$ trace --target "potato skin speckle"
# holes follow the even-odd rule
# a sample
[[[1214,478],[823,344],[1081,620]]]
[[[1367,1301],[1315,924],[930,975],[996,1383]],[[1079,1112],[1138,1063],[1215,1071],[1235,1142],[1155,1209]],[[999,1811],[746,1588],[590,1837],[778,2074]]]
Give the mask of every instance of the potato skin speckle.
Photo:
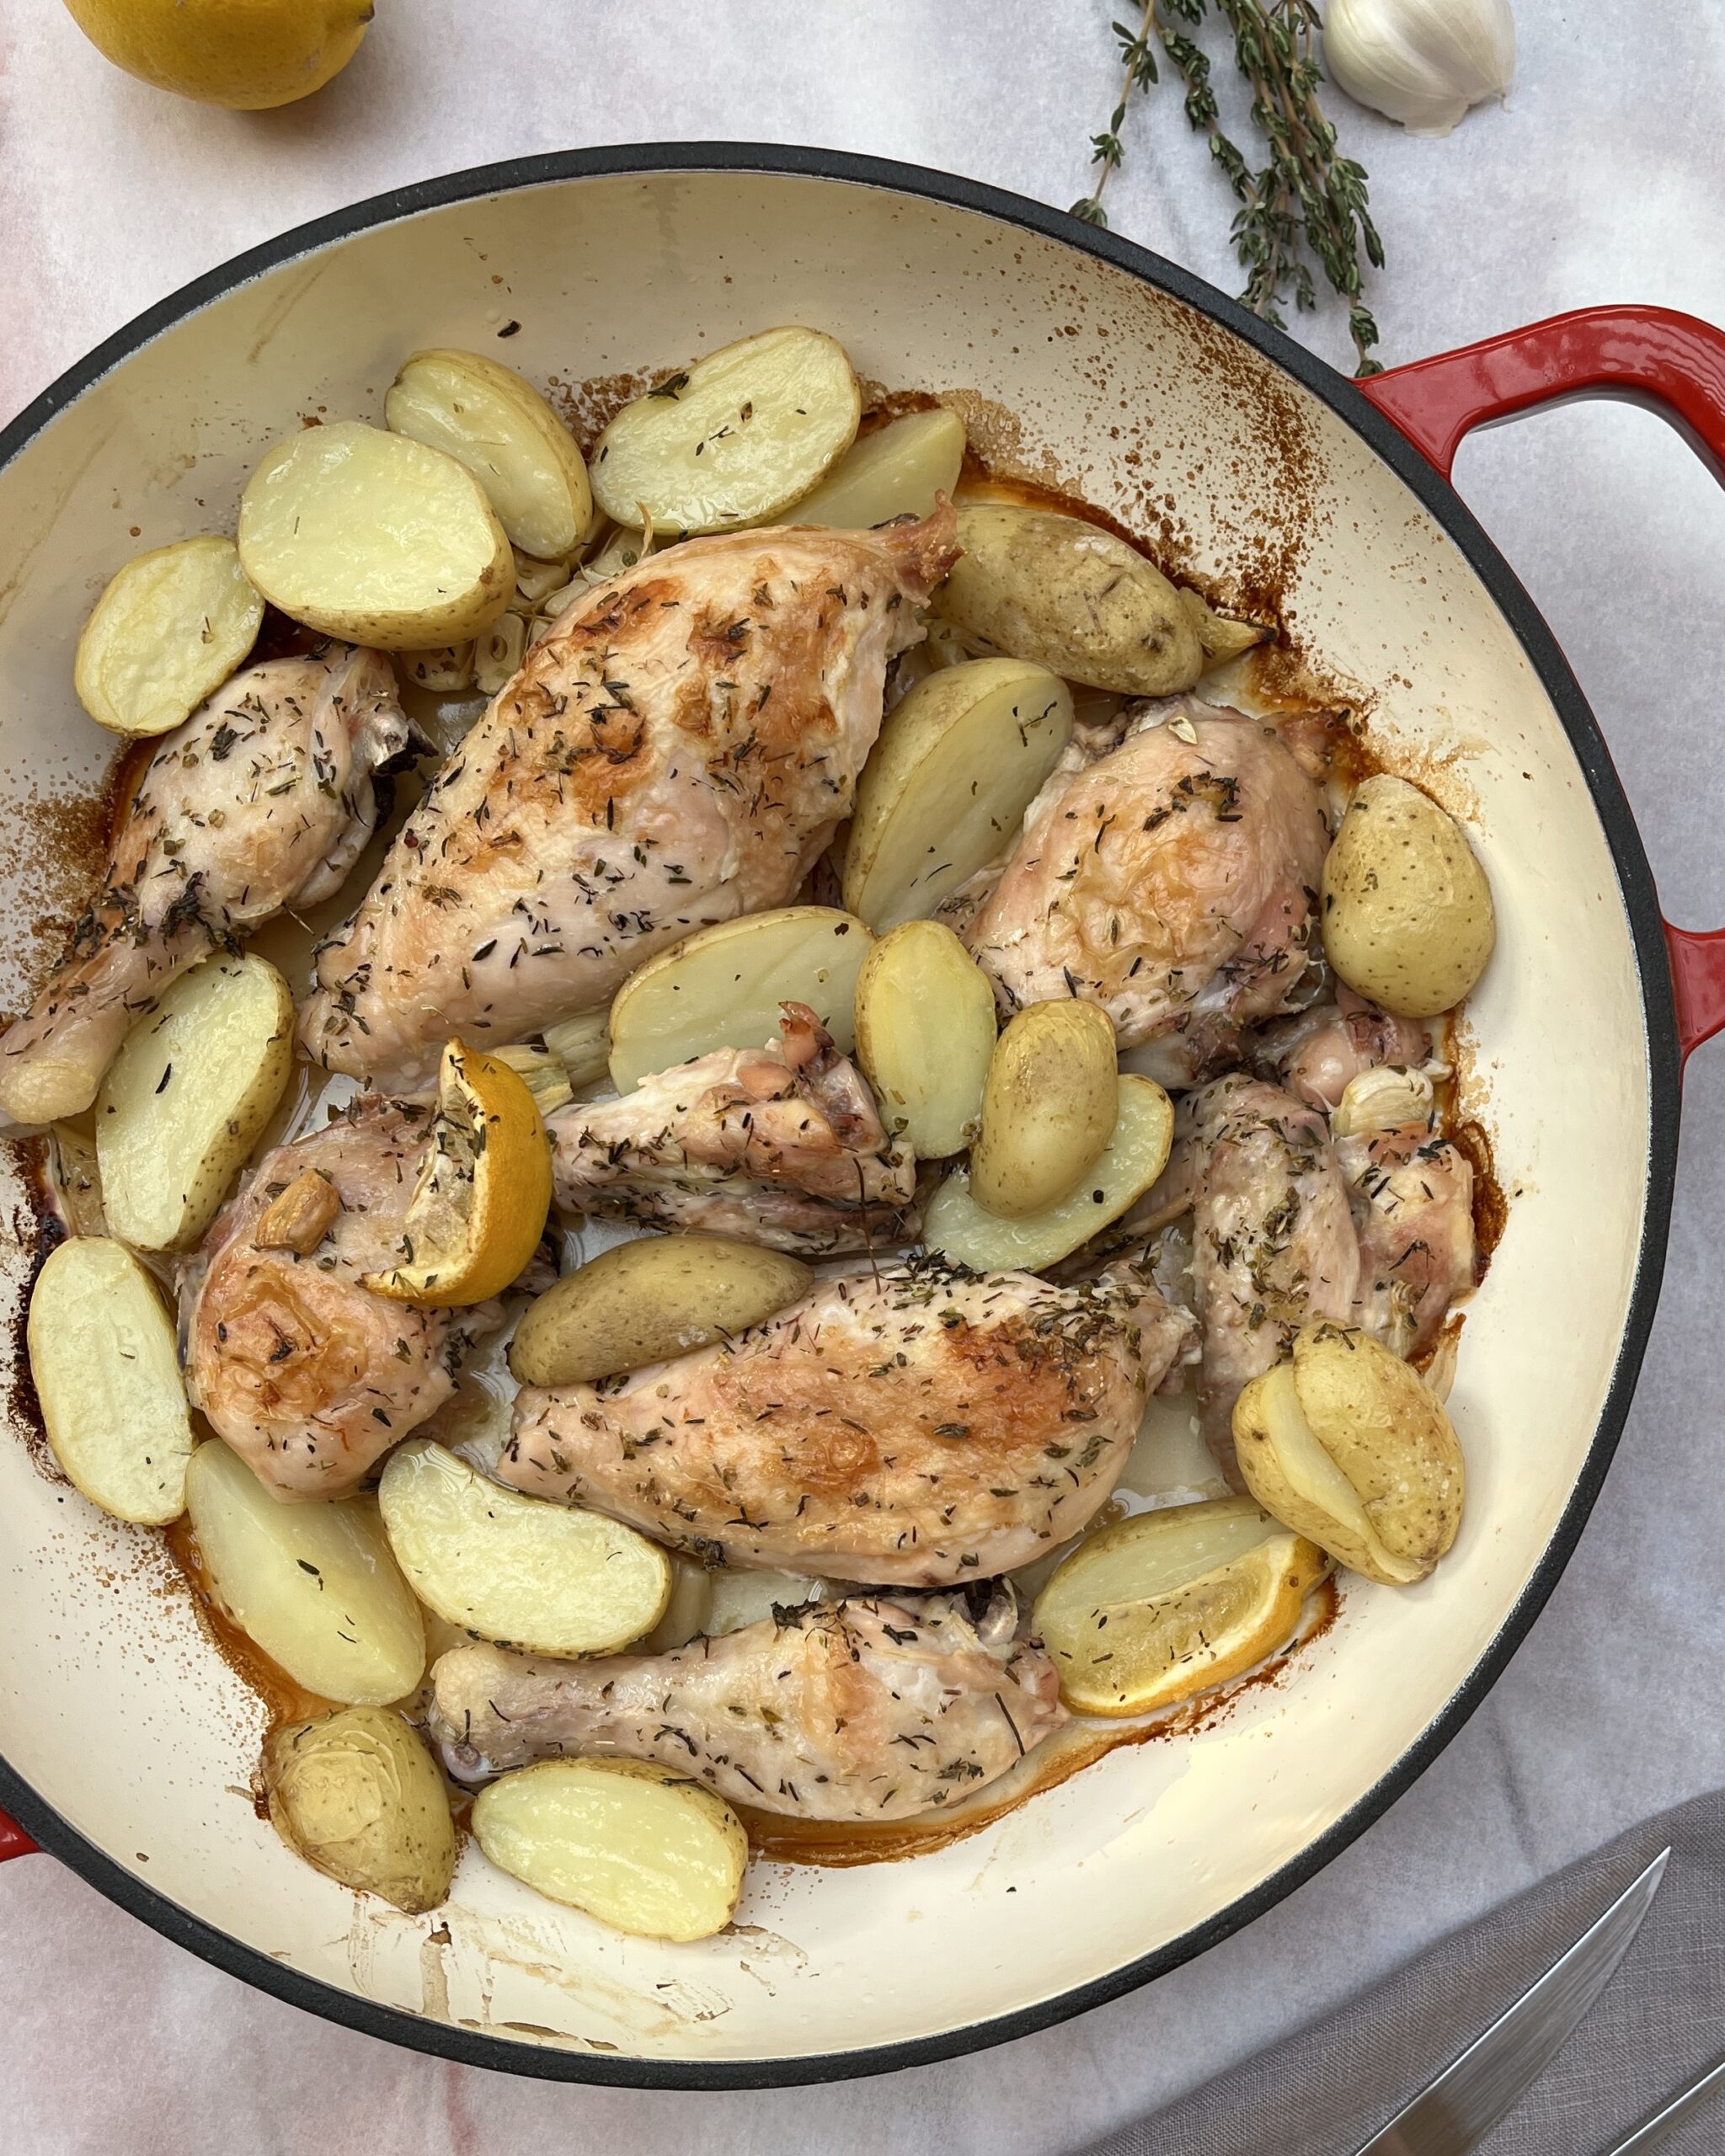
[[[1424,1019],[1453,1008],[1477,984],[1495,947],[1495,916],[1489,883],[1458,824],[1408,782],[1384,773],[1367,780],[1356,792],[1324,863],[1321,889],[1322,937],[1331,965],[1347,985],[1397,1016]]]

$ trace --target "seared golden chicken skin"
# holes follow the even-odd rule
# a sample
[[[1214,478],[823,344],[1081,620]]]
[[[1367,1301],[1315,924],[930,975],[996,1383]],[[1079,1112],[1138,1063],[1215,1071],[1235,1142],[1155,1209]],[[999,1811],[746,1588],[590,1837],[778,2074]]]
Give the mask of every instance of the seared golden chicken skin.
[[[131,1025],[179,974],[291,904],[313,904],[334,896],[373,830],[379,808],[374,776],[405,749],[409,735],[387,660],[371,651],[331,644],[318,655],[267,661],[239,672],[158,745],[113,837],[104,885],[74,929],[71,956],[0,1042],[0,1109],[19,1122],[43,1122],[87,1108]]]
[[[805,1005],[786,1003],[780,1040],[757,1049],[724,1049],[648,1078],[622,1098],[598,1104],[573,1102],[549,1117],[558,1202],[564,1209],[637,1223],[737,1236],[785,1251],[814,1255],[854,1251],[905,1241],[916,1233],[914,1159],[888,1138],[865,1079],[834,1044]]]
[[[1011,1598],[974,1625],[958,1600],[858,1598],[803,1606],[717,1639],[701,1639],[663,1656],[618,1656],[579,1662],[532,1659],[486,1645],[457,1647],[436,1662],[430,1731],[453,1774],[472,1780],[550,1757],[613,1753],[652,1760],[701,1777],[726,1799],[778,1813],[826,1820],[903,1818],[956,1803],[1002,1774],[1065,1722],[1055,1668],[1039,1646],[1012,1641]]]
[[[456,1035],[478,1047],[517,1041],[551,1022],[602,1004],[644,959],[695,929],[785,902],[851,809],[857,776],[880,726],[886,664],[923,633],[916,611],[953,559],[953,513],[945,502],[927,520],[870,531],[768,529],[693,540],[654,555],[571,605],[449,760],[393,846],[372,892],[323,952],[301,1031],[308,1054],[330,1068],[407,1086],[429,1081],[442,1043]]]
[[[806,1298],[732,1341],[601,1384],[522,1390],[496,1476],[525,1492],[606,1513],[706,1561],[921,1588],[988,1577],[1024,1563],[1082,1528],[1110,1493],[1137,1432],[1146,1398],[1186,1342],[1193,1325],[1133,1273],[1063,1288],[1021,1272],[980,1275],[930,1262],[820,1281]]]
[[[1074,746],[1028,812],[1023,833],[1004,871],[964,932],[1004,1011],[1074,995],[1097,1003],[1113,1019],[1123,1049],[1140,1049],[1129,1065],[1172,1086],[1185,1085],[1235,1049],[1241,1028],[1284,1009],[1315,946],[1316,893],[1328,841],[1322,793],[1274,728],[1247,716],[1186,698],[1140,707],[1121,744],[1094,762]]]
[[[372,1293],[361,1278],[394,1262],[425,1141],[427,1109],[375,1098],[360,1103],[328,1126],[268,1153],[214,1225],[202,1248],[179,1269],[180,1342],[189,1394],[218,1433],[279,1497],[329,1498],[354,1488],[383,1454],[435,1411],[453,1391],[452,1364],[478,1321],[475,1313],[425,1309]],[[327,1184],[335,1203],[322,1200],[310,1176]]]

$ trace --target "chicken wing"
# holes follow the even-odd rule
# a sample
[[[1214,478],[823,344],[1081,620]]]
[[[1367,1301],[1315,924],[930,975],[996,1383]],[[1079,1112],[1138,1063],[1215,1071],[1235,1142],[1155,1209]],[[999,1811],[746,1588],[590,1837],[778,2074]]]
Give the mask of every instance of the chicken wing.
[[[1109,1495],[1135,1436],[1146,1396],[1183,1347],[1193,1325],[1133,1273],[1060,1287],[1021,1272],[980,1275],[930,1261],[819,1282],[804,1299],[729,1342],[601,1384],[522,1391],[496,1476],[526,1492],[607,1513],[705,1561],[923,1588],[991,1577],[1025,1562],[1081,1529]]]
[[[814,1255],[849,1252],[905,1241],[916,1234],[915,1159],[888,1138],[868,1085],[852,1061],[840,1054],[807,1006],[785,1004],[779,1041],[758,1049],[721,1050],[647,1079],[624,1097],[595,1105],[574,1102],[548,1118],[558,1203],[565,1209],[659,1227],[676,1227],[745,1238],[780,1250]]]
[[[974,1625],[957,1599],[852,1598],[776,1612],[772,1619],[660,1656],[617,1656],[577,1663],[531,1658],[484,1644],[454,1648],[435,1662],[430,1732],[453,1774],[470,1780],[549,1757],[611,1753],[656,1761],[699,1776],[725,1798],[768,1811],[823,1820],[903,1818],[953,1803],[1001,1775],[1065,1721],[1054,1666],[1038,1645],[1013,1642],[1009,1628],[986,1617]]]
[[[485,1321],[483,1314],[425,1309],[377,1294],[361,1284],[363,1275],[393,1262],[425,1140],[426,1108],[374,1098],[358,1104],[331,1124],[269,1153],[216,1221],[202,1249],[182,1266],[179,1282],[182,1356],[190,1398],[278,1497],[331,1497],[355,1487],[375,1462],[451,1396],[462,1348]]]
[[[71,956],[0,1041],[0,1109],[19,1122],[44,1122],[87,1108],[130,1026],[179,973],[293,903],[313,904],[334,895],[371,834],[379,812],[377,774],[405,750],[410,735],[387,660],[372,651],[333,644],[315,655],[267,661],[238,673],[158,747],[114,835],[103,887],[73,931]]]
[[[1140,1050],[1128,1065],[1172,1086],[1187,1085],[1236,1045],[1241,1027],[1284,1010],[1315,950],[1316,892],[1328,841],[1322,792],[1270,725],[1188,698],[1139,707],[1121,745],[1093,762],[1072,748],[1028,812],[1014,853],[964,933],[1005,1011],[1072,995],[1099,1003],[1114,1021],[1122,1049]]]
[[[870,531],[760,530],[690,541],[654,555],[571,605],[449,760],[400,835],[359,911],[324,948],[301,1032],[308,1053],[329,1068],[408,1086],[428,1081],[445,1040],[503,1044],[605,1001],[644,958],[696,928],[785,902],[850,811],[858,773],[879,728],[887,662],[922,634],[916,610],[954,558],[953,510],[944,501],[928,520]]]

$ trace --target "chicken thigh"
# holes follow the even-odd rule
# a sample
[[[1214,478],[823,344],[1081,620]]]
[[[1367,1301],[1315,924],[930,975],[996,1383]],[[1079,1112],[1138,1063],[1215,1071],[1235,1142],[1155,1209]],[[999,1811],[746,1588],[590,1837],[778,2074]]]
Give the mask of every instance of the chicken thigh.
[[[1334,1149],[1340,1169],[1353,1193],[1362,1269],[1358,1321],[1403,1358],[1419,1355],[1434,1341],[1452,1303],[1476,1284],[1472,1166],[1464,1152],[1422,1122],[1337,1139]]]
[[[854,1251],[905,1241],[916,1233],[914,1158],[887,1137],[867,1083],[852,1061],[840,1054],[807,1006],[785,1004],[779,1041],[758,1049],[723,1049],[647,1079],[624,1097],[597,1104],[573,1102],[549,1117],[558,1202],[565,1210],[651,1225],[738,1236],[784,1251],[814,1255]]]
[[[204,1246],[179,1271],[181,1350],[189,1395],[216,1430],[279,1497],[325,1498],[352,1490],[381,1455],[433,1412],[453,1391],[452,1368],[486,1314],[426,1309],[377,1294],[362,1285],[362,1276],[393,1263],[423,1150],[428,1110],[375,1098],[359,1103],[327,1127],[269,1152],[215,1223]]]
[[[944,500],[929,519],[873,531],[765,530],[692,540],[651,557],[572,604],[457,750],[397,840],[371,894],[320,954],[318,988],[302,1016],[307,1051],[329,1068],[408,1086],[427,1082],[447,1038],[503,1045],[606,1001],[635,966],[694,929],[786,902],[852,807],[857,775],[880,727],[887,662],[922,634],[916,611],[954,558],[953,511]]]
[[[1097,1003],[1110,1015],[1130,1066],[1172,1086],[1187,1085],[1236,1045],[1241,1028],[1285,1009],[1315,947],[1316,893],[1328,841],[1322,792],[1272,727],[1240,713],[1185,698],[1138,707],[1121,745],[1093,762],[1072,748],[1027,814],[1023,834],[999,880],[964,931],[1004,1010],[1074,995]]]
[[[987,1577],[1024,1563],[1081,1529],[1109,1495],[1135,1439],[1146,1397],[1184,1345],[1193,1324],[1132,1272],[1065,1287],[1020,1272],[978,1275],[932,1262],[818,1282],[806,1298],[731,1341],[612,1380],[521,1392],[496,1477],[529,1493],[602,1511],[710,1563],[766,1567],[916,1588]]]
[[[293,903],[313,904],[334,895],[371,834],[379,812],[376,775],[405,750],[409,734],[387,661],[373,651],[328,644],[316,655],[266,661],[238,673],[158,745],[114,835],[104,885],[74,929],[71,956],[0,1041],[0,1109],[19,1122],[45,1122],[88,1107],[130,1026],[179,973]]]
[[[700,1639],[663,1656],[623,1655],[579,1662],[531,1658],[484,1644],[454,1648],[435,1663],[430,1732],[455,1776],[471,1780],[549,1757],[617,1754],[654,1761],[697,1775],[728,1800],[772,1812],[822,1820],[900,1819],[955,1802],[1003,1774],[1065,1721],[1055,1668],[1039,1646],[1013,1642],[1009,1606],[1003,1624],[989,1614],[974,1625],[958,1598],[852,1598],[802,1606],[717,1639]]]

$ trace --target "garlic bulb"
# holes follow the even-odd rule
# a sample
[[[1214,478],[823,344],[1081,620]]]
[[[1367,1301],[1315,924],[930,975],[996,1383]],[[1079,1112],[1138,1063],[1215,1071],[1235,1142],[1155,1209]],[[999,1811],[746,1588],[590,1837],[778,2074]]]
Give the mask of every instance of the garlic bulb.
[[[1424,136],[1449,134],[1471,105],[1505,92],[1514,66],[1514,25],[1509,0],[1329,0],[1322,42],[1327,73],[1348,96]]]

